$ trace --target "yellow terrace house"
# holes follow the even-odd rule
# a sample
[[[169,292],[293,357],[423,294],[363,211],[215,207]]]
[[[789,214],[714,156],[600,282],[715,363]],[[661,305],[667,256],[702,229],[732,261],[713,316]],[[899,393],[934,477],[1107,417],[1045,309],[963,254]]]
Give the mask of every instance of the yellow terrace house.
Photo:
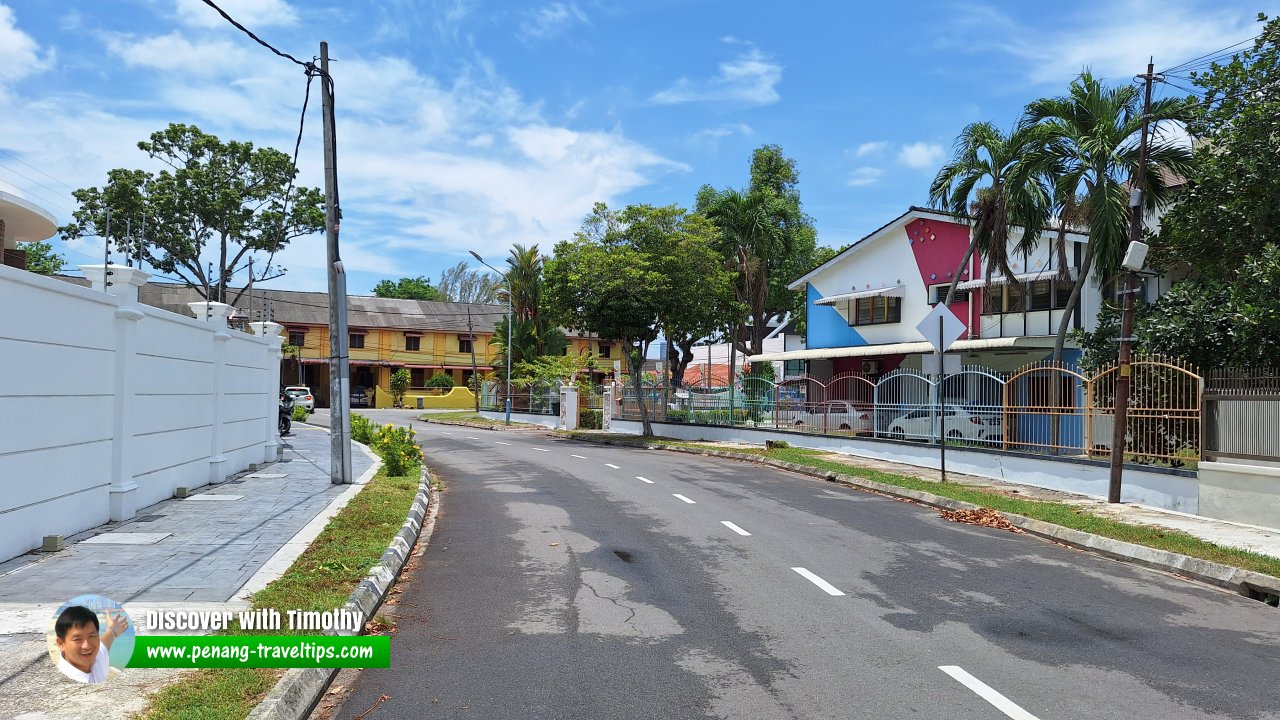
[[[493,370],[498,348],[490,343],[496,324],[506,316],[507,306],[352,296],[347,297],[352,395],[363,394],[369,407],[391,408],[390,375],[402,368],[409,370],[411,381],[403,405],[416,408],[420,397],[424,407],[473,408],[475,399],[468,386],[474,367],[481,376]],[[286,342],[281,381],[285,385],[305,385],[313,391],[317,406],[329,406],[329,338],[327,293],[255,289],[236,298],[239,289],[230,289],[227,298],[236,308],[229,321],[235,325],[266,318],[284,326]],[[181,284],[149,283],[140,289],[140,302],[189,316],[188,303],[204,300],[194,289]],[[606,357],[613,348],[610,343],[571,335],[569,352],[582,353],[591,350]],[[452,390],[428,389],[431,377],[448,374],[455,386]]]

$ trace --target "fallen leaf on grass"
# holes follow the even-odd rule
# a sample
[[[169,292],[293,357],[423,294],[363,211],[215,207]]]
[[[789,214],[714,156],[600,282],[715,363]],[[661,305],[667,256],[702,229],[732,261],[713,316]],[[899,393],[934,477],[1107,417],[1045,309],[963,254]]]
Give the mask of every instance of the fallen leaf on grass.
[[[1006,530],[1016,533],[1025,532],[1013,525],[997,511],[991,508],[980,508],[975,510],[939,510],[939,516],[946,520],[980,526]]]

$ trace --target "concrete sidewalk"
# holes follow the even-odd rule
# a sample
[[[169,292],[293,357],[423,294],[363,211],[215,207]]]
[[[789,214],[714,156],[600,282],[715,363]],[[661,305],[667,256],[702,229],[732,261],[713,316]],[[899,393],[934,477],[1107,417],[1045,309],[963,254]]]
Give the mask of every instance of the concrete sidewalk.
[[[362,482],[353,486],[334,486],[329,479],[329,434],[321,429],[297,423],[286,439],[284,459],[201,489],[188,498],[167,500],[142,510],[129,522],[108,524],[69,539],[67,549],[57,553],[31,553],[0,564],[0,719],[126,718],[144,707],[146,694],[170,681],[180,670],[128,670],[99,686],[79,685],[61,677],[50,658],[45,639],[53,613],[62,603],[77,595],[96,593],[121,602],[136,624],[141,622],[148,609],[235,610],[247,607],[247,597],[280,575],[369,478],[375,459],[357,448],[353,454],[353,475]]]

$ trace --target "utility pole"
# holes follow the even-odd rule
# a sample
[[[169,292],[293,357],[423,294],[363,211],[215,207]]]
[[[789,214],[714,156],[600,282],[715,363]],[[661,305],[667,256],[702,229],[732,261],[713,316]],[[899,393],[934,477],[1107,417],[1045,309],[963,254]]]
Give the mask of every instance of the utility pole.
[[[340,256],[338,239],[341,217],[338,201],[333,86],[329,70],[327,42],[320,42],[320,73],[322,77],[322,98],[326,227],[329,297],[330,357],[329,362],[331,454],[331,483],[336,484],[349,484],[353,482],[351,465],[350,414],[349,340],[347,318],[346,278]]]
[[[470,342],[471,352],[472,375],[469,384],[474,396],[475,411],[478,415],[480,409],[479,390],[479,386],[477,372],[477,364],[475,352],[475,337],[473,329],[470,307],[467,307],[467,324]]]
[[[1127,430],[1127,418],[1132,376],[1131,356],[1135,284],[1136,274],[1132,269],[1126,269],[1117,376],[1114,385],[1114,424],[1111,448],[1108,503],[1117,503],[1121,501],[1122,476]],[[1141,241],[1144,208],[1143,195],[1146,185],[1148,130],[1153,82],[1155,78],[1153,59],[1150,59],[1145,75],[1140,76],[1145,82],[1145,92],[1137,173],[1131,184],[1130,199],[1131,220],[1130,233],[1130,243]]]

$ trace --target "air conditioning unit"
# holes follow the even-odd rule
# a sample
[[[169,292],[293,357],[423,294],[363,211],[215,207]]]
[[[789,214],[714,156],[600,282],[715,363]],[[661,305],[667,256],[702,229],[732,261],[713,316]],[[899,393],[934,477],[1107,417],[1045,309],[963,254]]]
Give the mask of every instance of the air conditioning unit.
[[[864,360],[861,364],[861,372],[865,375],[874,375],[879,373],[879,362],[875,360]]]

